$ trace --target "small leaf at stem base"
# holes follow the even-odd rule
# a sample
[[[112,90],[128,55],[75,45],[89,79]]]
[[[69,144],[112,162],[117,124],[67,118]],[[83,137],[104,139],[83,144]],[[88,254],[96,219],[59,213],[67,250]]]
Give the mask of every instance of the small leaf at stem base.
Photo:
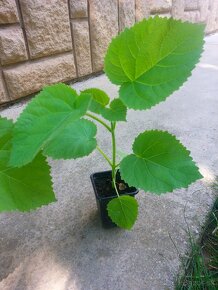
[[[113,222],[117,224],[120,227],[129,230],[132,228],[137,218],[138,212],[138,204],[135,198],[130,196],[124,195],[113,199],[108,203],[107,207],[108,213]]]

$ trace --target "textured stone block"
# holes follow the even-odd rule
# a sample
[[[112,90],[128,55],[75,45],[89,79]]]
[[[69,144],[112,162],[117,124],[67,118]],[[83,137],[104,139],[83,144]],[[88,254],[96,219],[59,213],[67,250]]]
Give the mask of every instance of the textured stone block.
[[[0,24],[14,23],[19,22],[18,17],[17,9],[16,5],[15,0],[0,0]]]
[[[199,0],[185,0],[184,5],[185,10],[197,10],[199,7]]]
[[[209,14],[209,0],[200,0],[199,4],[200,14],[200,19],[202,22],[206,22],[208,14]]]
[[[75,18],[88,17],[87,0],[70,0],[70,14],[71,18]]]
[[[40,90],[43,86],[54,83],[59,82],[64,82],[72,79],[76,77],[75,67],[74,62],[73,55],[71,52],[60,56],[55,56],[48,59],[33,61],[30,63],[24,63],[17,67],[4,70],[5,79],[9,92],[11,99],[16,99],[20,97],[29,95]]]
[[[129,27],[132,26],[135,22],[135,0],[119,0],[119,28],[121,32],[125,27]]]
[[[190,22],[195,23],[201,22],[200,21],[200,12],[196,10],[197,11],[190,11],[186,12],[185,10],[184,15],[183,19]]]
[[[2,74],[0,71],[0,104],[4,103],[10,100],[8,96],[7,97],[7,93],[4,86],[3,81]]]
[[[20,4],[21,8],[30,52],[30,56],[32,59],[44,56],[62,52],[68,51],[72,49],[72,41],[71,37],[69,17],[67,0],[52,0],[48,1],[34,0],[20,0]]]
[[[143,18],[147,18],[149,16],[150,12],[150,1],[139,0],[135,0],[135,6],[136,12],[135,10],[136,16],[136,21],[139,21],[143,19]]]
[[[117,0],[89,0],[90,8],[90,19],[91,41],[92,49],[93,65],[93,69],[95,72],[103,69],[103,62],[104,58],[108,45],[113,37],[118,33],[118,17]]]
[[[90,48],[89,27],[88,21],[84,20],[78,20],[72,22],[72,26],[74,41],[75,52],[77,65],[78,72],[78,76],[83,76],[91,73],[92,71],[91,56]]]
[[[218,2],[217,0],[215,1],[210,1],[210,9],[209,14],[207,18],[206,33],[210,33],[215,31],[217,30],[217,26],[218,10]]]
[[[172,3],[172,8],[171,13],[172,11],[172,17],[176,18],[177,19],[182,19],[184,15],[184,0],[173,0]]]
[[[19,62],[27,59],[27,55],[24,38],[22,30],[20,27],[12,27],[14,26],[0,29],[0,56],[1,64],[4,65]]]
[[[167,12],[171,10],[172,4],[172,0],[150,0],[149,2],[150,8],[152,13],[158,13]]]

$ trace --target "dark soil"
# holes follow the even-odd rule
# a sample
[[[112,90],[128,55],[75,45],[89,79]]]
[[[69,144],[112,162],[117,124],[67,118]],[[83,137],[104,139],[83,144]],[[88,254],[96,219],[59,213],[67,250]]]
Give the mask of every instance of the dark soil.
[[[101,198],[114,197],[112,196],[116,197],[117,195],[112,185],[112,178],[111,171],[108,171],[104,172],[96,173],[94,176],[95,185],[99,196]],[[132,194],[137,189],[134,187],[129,187],[127,183],[122,180],[118,170],[116,177],[116,184],[120,195],[127,194]]]

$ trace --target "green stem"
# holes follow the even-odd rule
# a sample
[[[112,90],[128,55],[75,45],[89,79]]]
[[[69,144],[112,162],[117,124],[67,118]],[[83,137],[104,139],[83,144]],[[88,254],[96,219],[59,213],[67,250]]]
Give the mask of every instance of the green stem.
[[[112,143],[112,183],[118,197],[119,197],[119,193],[116,185],[116,166],[117,168],[116,161],[116,143],[115,132],[116,122],[111,122],[111,127]]]
[[[115,175],[116,171],[115,173],[116,169],[116,146],[115,131],[115,124],[116,124],[115,122],[111,122],[111,127],[112,143],[112,181],[114,180],[116,176]]]
[[[103,121],[94,115],[90,114],[91,113],[86,113],[86,117],[87,116],[95,120],[100,123],[111,133],[112,139],[112,161],[110,160],[103,150],[101,150],[98,146],[96,147],[97,149],[100,153],[106,160],[112,168],[112,184],[115,190],[118,197],[119,197],[119,193],[116,184],[116,168],[117,168],[119,164],[116,164],[116,143],[115,132],[116,122],[111,122],[111,127],[110,127]]]
[[[96,148],[107,161],[111,167],[113,166],[111,161],[107,155],[105,154],[103,150],[102,150],[97,146]]]
[[[102,120],[97,117],[96,116],[89,113],[86,113],[85,115],[95,120],[103,125],[107,130],[111,132],[111,128]]]
[[[114,177],[113,181],[113,185],[117,195],[119,198],[119,193],[116,185],[116,181]],[[116,173],[115,171],[115,175],[116,177]]]

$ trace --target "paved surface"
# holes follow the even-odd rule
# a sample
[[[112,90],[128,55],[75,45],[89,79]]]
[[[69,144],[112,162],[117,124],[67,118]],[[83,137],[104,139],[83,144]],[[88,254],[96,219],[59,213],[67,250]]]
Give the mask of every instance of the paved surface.
[[[205,52],[200,63],[187,83],[165,102],[160,104],[148,111],[138,112],[130,111],[128,115],[128,123],[118,124],[117,142],[124,151],[128,151],[135,136],[146,129],[156,128],[170,131],[175,134],[191,151],[205,178],[190,186],[188,190],[179,190],[159,197],[142,191],[138,195],[140,210],[138,221],[131,232],[118,229],[106,230],[102,229],[97,215],[94,196],[88,176],[93,172],[108,169],[107,165],[96,151],[87,158],[71,161],[63,161],[51,162],[54,186],[58,198],[58,202],[29,213],[0,213],[0,290],[15,290],[114,290],[156,290],[173,289],[173,282],[180,265],[180,261],[172,240],[182,255],[187,249],[188,244],[187,225],[184,219],[184,212],[188,224],[193,233],[197,234],[214,197],[211,186],[218,169],[218,116],[217,112],[218,104],[218,34],[206,38]],[[111,96],[116,97],[116,87],[110,85],[104,75],[73,85],[78,89],[89,87],[105,88]],[[18,104],[2,111],[1,115],[15,118],[23,109],[23,104]],[[109,152],[110,142],[106,135],[104,128],[99,128],[98,135],[99,142]]]

